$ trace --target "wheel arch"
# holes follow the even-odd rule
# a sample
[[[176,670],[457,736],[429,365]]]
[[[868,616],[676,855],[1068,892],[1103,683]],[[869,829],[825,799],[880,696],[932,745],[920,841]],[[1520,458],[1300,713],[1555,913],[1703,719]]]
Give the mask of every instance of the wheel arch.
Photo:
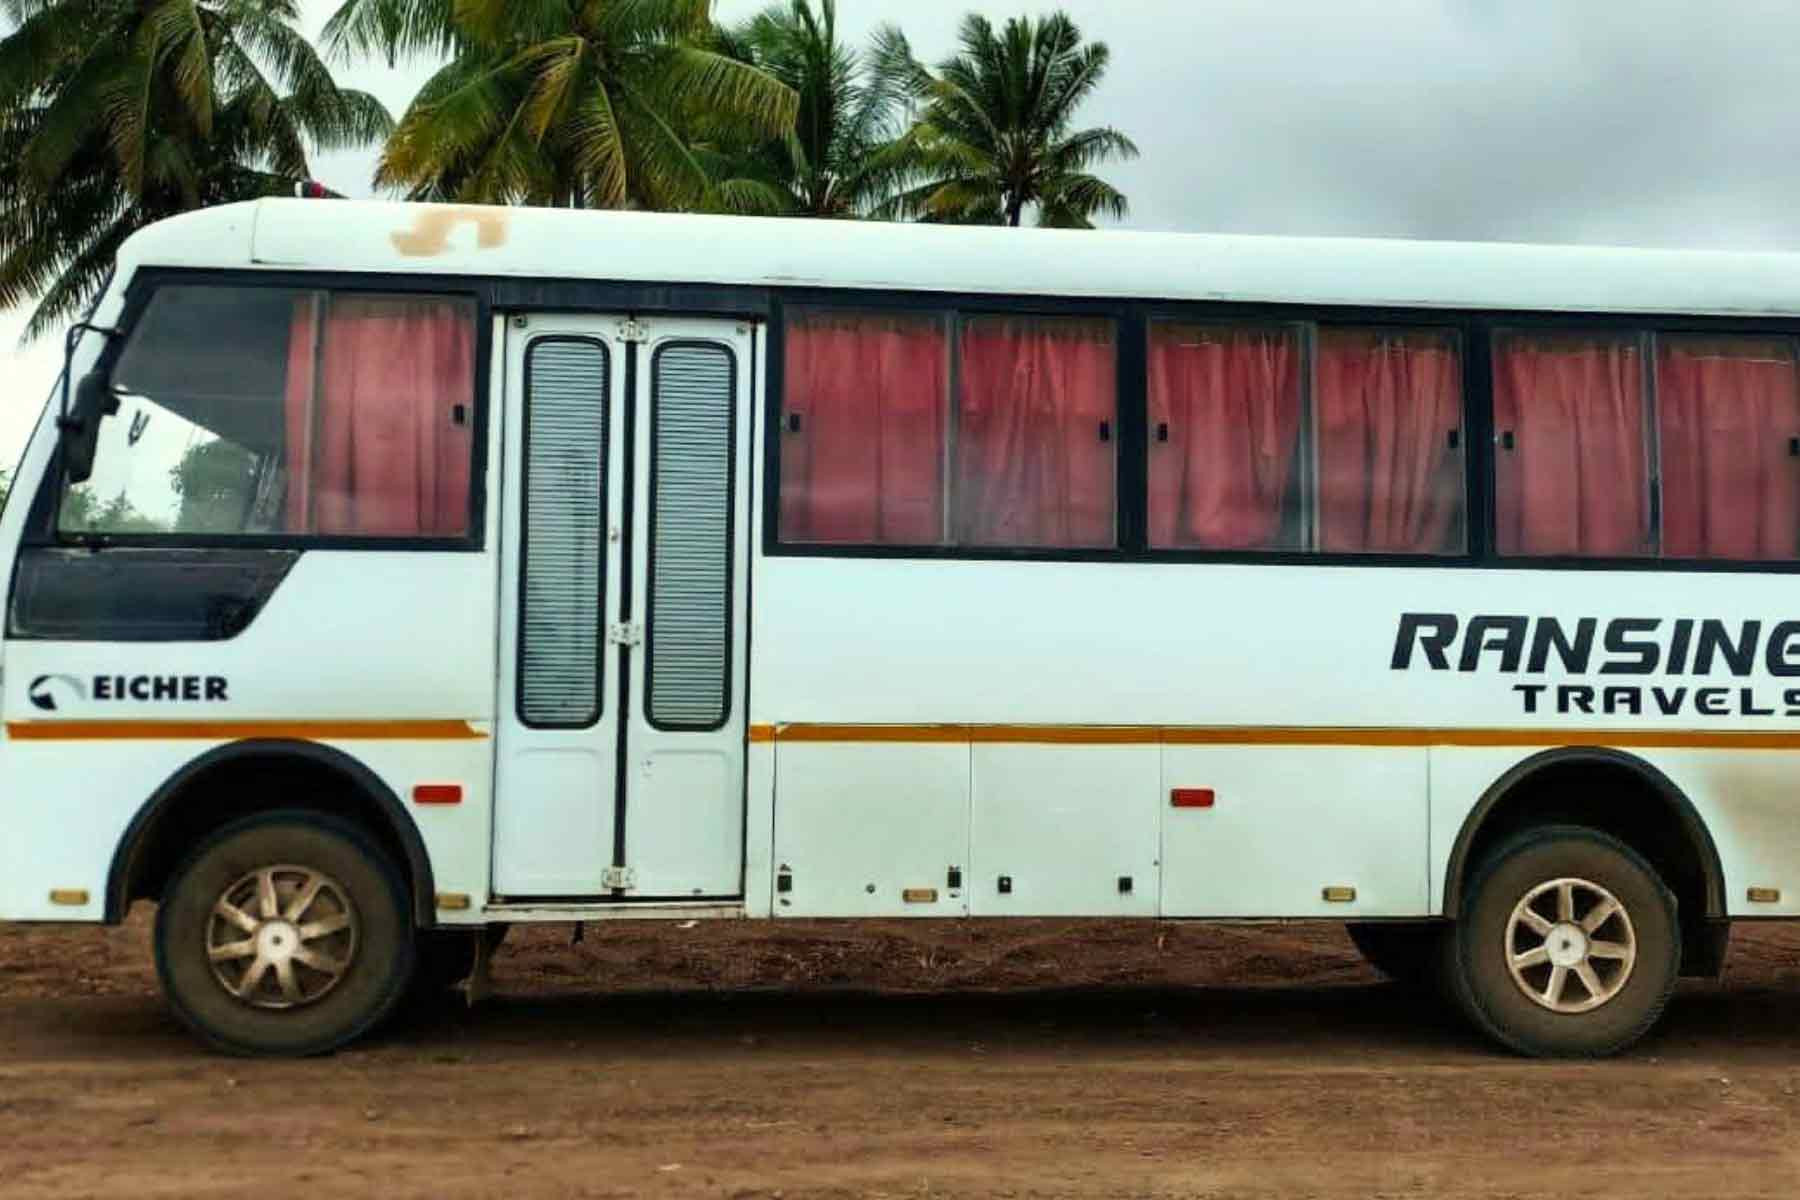
[[[1510,809],[1528,821],[1555,793],[1549,790],[1563,780],[1601,778],[1634,784],[1637,795],[1653,797],[1660,806],[1659,816],[1665,831],[1673,830],[1696,872],[1691,885],[1702,903],[1698,915],[1708,921],[1724,921],[1727,915],[1724,873],[1714,838],[1687,794],[1660,770],[1636,755],[1605,747],[1562,747],[1542,751],[1518,762],[1494,781],[1466,816],[1453,843],[1444,873],[1443,914],[1453,917],[1461,906],[1463,883],[1480,850],[1519,823],[1505,820]],[[1583,816],[1606,815],[1607,802],[1591,799],[1559,803],[1554,810],[1564,819],[1580,822]],[[1614,827],[1607,830],[1642,851],[1643,832],[1628,825],[1623,833]],[[1652,830],[1655,823],[1648,823],[1641,830]]]
[[[122,921],[133,899],[159,892],[168,875],[202,835],[237,818],[276,807],[309,807],[346,816],[361,823],[407,874],[415,925],[428,928],[435,920],[435,885],[429,856],[415,821],[391,788],[367,766],[345,752],[319,743],[279,739],[250,739],[216,747],[192,759],[164,780],[133,816],[116,848],[108,870],[103,920],[113,924]],[[227,809],[216,800],[222,787],[252,771],[271,771],[281,783],[329,781],[340,785],[329,804],[316,797],[296,800],[281,792]]]

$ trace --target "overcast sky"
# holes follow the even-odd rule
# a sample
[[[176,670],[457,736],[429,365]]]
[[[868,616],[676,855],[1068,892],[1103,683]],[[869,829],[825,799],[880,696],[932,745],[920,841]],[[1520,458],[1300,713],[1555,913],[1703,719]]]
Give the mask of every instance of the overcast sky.
[[[1790,0],[1641,0],[1627,5],[1562,0],[1063,0],[1087,36],[1111,45],[1112,70],[1082,119],[1119,126],[1138,142],[1143,158],[1107,171],[1131,199],[1130,225],[1144,229],[1800,249],[1800,4]],[[934,60],[951,49],[959,16],[977,5],[994,19],[1050,7],[999,0],[839,0],[841,31],[856,45],[884,21],[902,25],[920,56]],[[16,349],[23,313],[0,313],[0,462],[14,459],[56,372],[58,353],[49,343]],[[392,71],[372,61],[339,69],[340,82],[373,90],[398,115],[432,65],[412,62]],[[374,154],[322,156],[314,173],[341,192],[366,195]],[[302,0],[307,32],[317,32],[338,0]],[[720,0],[720,18],[735,20],[762,7],[761,0]]]

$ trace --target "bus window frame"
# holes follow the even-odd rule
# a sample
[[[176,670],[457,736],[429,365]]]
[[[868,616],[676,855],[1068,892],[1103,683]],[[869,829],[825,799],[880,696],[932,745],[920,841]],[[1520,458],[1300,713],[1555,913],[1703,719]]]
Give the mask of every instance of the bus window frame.
[[[341,550],[480,553],[486,549],[487,488],[493,312],[489,291],[467,278],[366,273],[149,268],[137,272],[127,286],[117,327],[121,336],[109,339],[96,366],[111,373],[159,289],[174,286],[200,286],[324,292],[334,295],[418,295],[472,301],[475,330],[470,408],[472,427],[467,528],[462,535],[434,537],[271,533],[215,534],[181,533],[111,533],[72,536],[57,528],[61,500],[67,485],[61,447],[54,452],[35,493],[20,548],[104,549]]]
[[[97,543],[132,547],[427,550],[485,550],[494,315],[548,313],[731,318],[765,321],[768,340],[763,403],[760,555],[765,557],[983,561],[1227,563],[1297,567],[1410,567],[1440,569],[1800,574],[1800,561],[1648,558],[1501,557],[1495,551],[1491,346],[1498,329],[1626,330],[1659,334],[1743,334],[1800,338],[1800,317],[1616,311],[1365,306],[1267,301],[1177,301],[1124,297],[1085,297],[857,288],[807,288],[379,272],[144,267],[128,283],[118,327],[130,332],[154,288],[170,282],[469,296],[476,300],[475,439],[469,536],[461,539],[346,538],[309,535],[115,535]],[[843,309],[966,310],[1008,315],[1109,316],[1119,323],[1118,544],[1110,549],[873,546],[783,542],[779,530],[779,439],[787,305]],[[1404,555],[1269,551],[1152,550],[1145,545],[1145,472],[1148,321],[1154,319],[1432,326],[1459,329],[1463,346],[1467,545],[1462,555]],[[61,449],[55,449],[33,494],[21,548],[70,545],[53,528],[63,475]],[[115,338],[97,361],[110,369],[123,344]]]
[[[1272,566],[1760,574],[1800,574],[1800,560],[1736,560],[1645,557],[1502,557],[1496,550],[1492,349],[1494,335],[1508,330],[1561,329],[1573,332],[1778,336],[1800,339],[1800,317],[1747,317],[1713,314],[1393,307],[1237,301],[1170,302],[1157,300],[970,293],[805,288],[780,290],[771,296],[764,406],[761,552],[765,557],[990,562],[1107,562],[1266,565]],[[970,312],[1031,316],[1113,316],[1119,333],[1119,544],[1111,549],[1004,548],[951,546],[901,546],[783,541],[780,529],[780,445],[787,306],[815,309]],[[1462,553],[1446,555],[1332,553],[1311,550],[1232,551],[1147,547],[1147,340],[1150,321],[1159,320],[1435,328],[1455,332],[1460,339],[1463,379],[1465,546]]]

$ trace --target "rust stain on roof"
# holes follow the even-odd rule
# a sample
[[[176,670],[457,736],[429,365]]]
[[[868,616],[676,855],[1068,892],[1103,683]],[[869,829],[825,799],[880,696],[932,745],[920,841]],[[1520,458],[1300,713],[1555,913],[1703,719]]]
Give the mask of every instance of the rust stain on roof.
[[[437,207],[420,210],[410,229],[394,231],[389,238],[400,253],[409,257],[430,257],[442,254],[448,248],[451,231],[457,226],[466,223],[475,225],[478,249],[491,249],[503,245],[507,238],[509,215],[503,208],[479,206]]]

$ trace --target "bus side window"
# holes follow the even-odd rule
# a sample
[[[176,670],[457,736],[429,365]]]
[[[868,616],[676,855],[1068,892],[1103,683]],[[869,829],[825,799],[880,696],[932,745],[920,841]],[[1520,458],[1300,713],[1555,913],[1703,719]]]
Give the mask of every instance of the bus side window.
[[[1458,554],[1466,549],[1462,442],[1463,404],[1461,351],[1454,331],[1432,328],[1193,323],[1159,320],[1151,325],[1149,353],[1149,540],[1152,548],[1416,555]],[[1310,368],[1305,345],[1313,334]]]
[[[1657,411],[1662,526],[1659,539],[1664,557],[1778,562],[1800,557],[1800,408],[1800,388],[1793,342],[1785,337],[1657,335],[1654,403]]]
[[[784,405],[773,435],[780,445],[780,537],[790,544],[902,547],[1109,548],[1117,545],[1117,332],[1108,318],[796,308],[784,323]]]
[[[1155,321],[1151,326],[1149,352],[1149,497],[1150,545],[1155,548],[1209,550],[1299,550],[1305,547],[1301,499],[1301,438],[1303,350],[1302,327]]]
[[[1505,556],[1639,556],[1651,551],[1644,374],[1638,333],[1548,330],[1497,334],[1493,354],[1497,550]]]

